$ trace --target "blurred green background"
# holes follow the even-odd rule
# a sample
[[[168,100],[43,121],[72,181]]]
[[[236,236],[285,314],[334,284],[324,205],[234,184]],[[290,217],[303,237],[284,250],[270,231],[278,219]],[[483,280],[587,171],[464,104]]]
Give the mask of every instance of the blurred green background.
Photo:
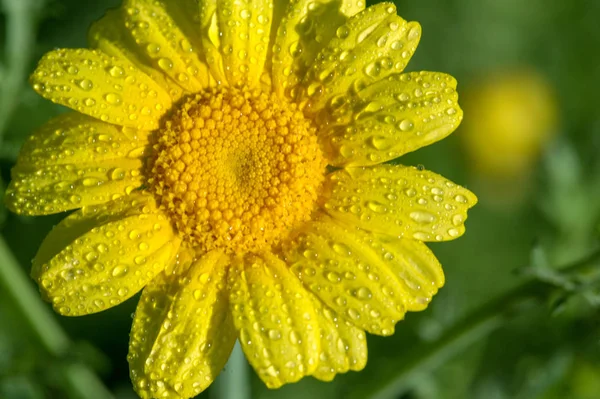
[[[597,109],[600,84],[600,2],[588,0],[417,0],[396,2],[400,16],[421,22],[424,37],[408,69],[444,71],[458,78],[465,123],[448,139],[400,159],[400,163],[425,166],[476,192],[481,201],[470,213],[465,236],[455,242],[432,244],[446,271],[447,283],[426,311],[408,315],[391,338],[369,337],[369,360],[365,371],[338,376],[331,384],[308,379],[271,392],[251,373],[251,398],[600,398],[600,257],[598,253],[598,218],[600,214],[600,117]],[[43,304],[32,281],[27,280],[31,260],[45,235],[64,215],[30,218],[7,213],[0,201],[0,270],[0,398],[103,398],[100,383],[117,398],[134,398],[126,359],[129,329],[137,297],[104,313],[78,318],[59,317]],[[0,17],[0,145],[0,197],[21,144],[40,124],[66,110],[37,96],[25,81],[44,52],[57,47],[84,47],[88,25],[121,0],[0,0],[3,7]],[[229,383],[237,378],[229,366],[223,373]],[[19,300],[8,294],[7,284],[21,293]],[[200,396],[217,396],[213,387]],[[84,384],[88,392],[77,391]]]

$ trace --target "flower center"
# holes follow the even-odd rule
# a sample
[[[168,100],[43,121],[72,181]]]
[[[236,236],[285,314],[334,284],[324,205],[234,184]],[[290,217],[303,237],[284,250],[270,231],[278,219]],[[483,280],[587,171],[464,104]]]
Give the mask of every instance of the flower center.
[[[323,178],[326,164],[318,145],[314,126],[295,105],[257,90],[222,88],[205,91],[187,98],[166,123],[155,147],[157,154],[149,181],[151,189],[158,197],[162,208],[168,213],[184,239],[206,251],[217,248],[229,252],[242,252],[265,249],[283,239],[293,226],[310,218]]]

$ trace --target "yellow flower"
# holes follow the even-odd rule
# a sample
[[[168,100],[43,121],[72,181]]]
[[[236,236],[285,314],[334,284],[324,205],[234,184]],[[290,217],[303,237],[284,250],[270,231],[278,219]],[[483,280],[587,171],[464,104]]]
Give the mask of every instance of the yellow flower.
[[[558,118],[557,102],[552,87],[536,70],[521,69],[498,72],[487,77],[472,88],[466,97],[465,107],[471,116],[462,127],[463,132],[461,136],[474,170],[485,178],[493,181],[496,187],[498,180],[508,180],[508,190],[519,190],[529,186],[525,177],[529,175],[543,148],[557,134]],[[520,179],[523,184],[514,184]]]
[[[7,200],[12,210],[23,215],[40,215],[79,209],[64,219],[46,238],[33,262],[33,276],[58,313],[71,316],[94,313],[119,304],[144,288],[133,322],[128,359],[135,388],[142,397],[192,397],[208,387],[224,365],[237,338],[259,377],[272,389],[309,375],[330,381],[336,373],[363,369],[367,358],[365,332],[389,336],[407,311],[423,310],[444,281],[443,270],[424,242],[451,240],[463,234],[467,209],[477,203],[474,194],[429,171],[383,163],[446,137],[462,120],[453,77],[433,72],[402,73],[420,40],[420,25],[400,19],[392,3],[384,3],[364,9],[364,1],[297,0],[288,2],[224,0],[183,1],[127,0],[121,8],[110,12],[89,30],[90,49],[58,49],[45,55],[30,80],[40,95],[78,111],[52,119],[25,144],[13,172]]]

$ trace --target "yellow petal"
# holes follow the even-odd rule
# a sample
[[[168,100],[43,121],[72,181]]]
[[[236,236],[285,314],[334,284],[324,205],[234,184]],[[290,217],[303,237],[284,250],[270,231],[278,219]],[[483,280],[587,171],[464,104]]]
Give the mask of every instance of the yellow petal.
[[[456,129],[462,120],[463,114],[457,102],[456,80],[449,75],[431,72],[416,72],[391,76],[362,89],[358,95],[347,102],[340,102],[335,109],[326,108],[321,113],[325,119],[329,119],[328,127],[323,129],[320,140],[332,166],[364,166],[382,163],[445,138]]]
[[[56,117],[46,123],[25,142],[19,154],[17,163],[26,166],[41,166],[61,164],[92,162],[101,162],[107,160],[122,158],[136,159],[141,157],[145,148],[148,144],[150,132],[123,128],[103,122],[86,115],[74,112],[69,112]]]
[[[350,226],[357,226],[367,230],[399,237],[412,238],[423,241],[442,241],[455,239],[464,233],[468,209],[477,204],[477,198],[468,190],[451,182],[438,174],[416,168],[397,165],[380,165],[375,167],[359,168],[349,168],[331,173],[326,179],[323,190],[324,203],[322,206],[328,214]]]
[[[176,253],[180,243],[167,218],[158,211],[152,196],[139,194],[102,206],[86,207],[65,219],[46,238],[33,262],[32,276],[38,283],[46,299],[52,303],[56,311],[63,315],[74,316],[98,312],[119,304],[133,295],[169,264]]]
[[[217,16],[217,0],[204,0],[199,2],[200,18],[200,37],[203,48],[211,73],[220,85],[227,83],[223,58],[219,50],[221,47],[221,42],[220,33]]]
[[[7,191],[7,203],[10,209],[19,214],[32,215],[50,214],[106,202],[129,193],[144,182],[141,173],[143,165],[142,157],[148,148],[148,132],[122,129],[79,113],[68,113],[52,119],[27,140],[20,152],[16,166],[12,170],[12,180]]]
[[[79,49],[59,49],[45,54],[30,79],[36,92],[50,100],[109,123],[146,130],[153,130],[159,126],[160,118],[171,106],[170,96],[154,81],[127,60],[111,57],[97,50]]]
[[[324,303],[353,324],[374,334],[383,335],[393,335],[395,323],[403,318],[406,310],[420,310],[443,283],[443,275],[437,263],[439,274],[423,273],[420,259],[411,257],[393,249],[374,234],[356,228],[350,229],[339,226],[326,216],[307,226],[291,244],[286,252],[286,259],[291,269]],[[424,245],[422,257],[430,261],[429,252]],[[406,240],[393,239],[398,242],[395,246],[402,246]]]
[[[31,274],[34,276],[39,275],[43,272],[40,267],[49,262],[64,249],[76,240],[96,227],[111,222],[115,222],[140,213],[139,208],[150,204],[152,206],[147,210],[155,210],[154,202],[149,195],[135,192],[127,198],[123,198],[103,204],[84,207],[78,211],[72,213],[58,224],[52,230],[46,237],[39,248],[33,263]]]
[[[201,5],[201,18],[203,29],[203,43],[208,52],[207,57],[211,64],[211,58],[216,58],[214,49],[218,48],[222,62],[222,66],[228,83],[234,86],[246,85],[258,86],[261,78],[269,46],[271,24],[272,22],[273,5],[271,0],[242,1],[236,0],[213,0]],[[220,74],[217,67],[216,78]]]
[[[327,307],[322,305],[319,300],[315,300],[321,336],[321,352],[317,368],[313,374],[315,378],[325,381],[330,381],[339,373],[344,373],[350,370],[356,371],[361,370],[365,367],[367,360],[367,345],[365,332],[342,318],[333,311]]]
[[[203,391],[212,383],[227,361],[237,337],[229,310],[225,279],[229,258],[219,252],[211,252],[196,260],[193,251],[185,250],[179,253],[174,272],[159,274],[144,290],[136,310],[131,333],[128,359],[135,391],[143,398],[191,398]]]
[[[445,277],[441,265],[431,250],[422,242],[410,239],[398,239],[390,236],[374,234],[367,237],[372,248],[381,254],[389,267],[404,283],[406,290],[404,297],[405,305],[408,311],[421,311],[427,307],[432,298],[445,283]]]
[[[302,85],[304,90],[300,99],[308,101],[308,108],[316,112],[327,106],[334,106],[348,97],[354,95],[369,84],[393,74],[402,72],[415,51],[421,35],[420,25],[415,22],[407,22],[397,15],[395,7],[392,3],[380,3],[366,9],[349,19],[347,23],[338,27],[333,38],[319,54],[304,79]]]
[[[341,1],[323,0],[294,0],[289,2],[277,30],[274,43],[272,72],[274,87],[278,94],[283,95],[286,90],[292,90],[301,81],[309,67],[313,62],[317,54],[334,35],[337,28],[345,22],[347,18],[352,16],[364,9],[364,0],[345,0]]]
[[[88,40],[90,47],[100,50],[106,54],[117,58],[126,59],[151,78],[168,92],[173,102],[179,100],[184,93],[184,89],[167,76],[155,69],[150,61],[145,56],[126,29],[123,12],[120,8],[115,10],[108,10],[102,18],[91,25],[88,34]],[[115,70],[112,72],[118,75],[120,71]]]
[[[239,339],[248,360],[259,376],[269,388],[277,388],[284,384],[297,381],[315,370],[320,352],[319,327],[312,296],[292,274],[285,263],[271,254],[266,254],[261,257],[253,255],[235,258],[230,273],[230,297],[232,313],[235,325],[239,332]]]
[[[196,92],[211,86],[211,79],[207,65],[197,56],[201,53],[200,44],[196,40],[196,34],[192,34],[194,28],[193,24],[183,12],[185,9],[178,2],[162,0],[126,0],[123,6],[125,25],[143,54],[152,61],[153,66],[171,78],[187,91]],[[184,31],[191,33],[187,36]]]

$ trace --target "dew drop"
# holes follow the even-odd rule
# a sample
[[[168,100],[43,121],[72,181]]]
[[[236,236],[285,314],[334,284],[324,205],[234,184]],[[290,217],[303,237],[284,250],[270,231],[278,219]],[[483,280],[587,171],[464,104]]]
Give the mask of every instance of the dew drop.
[[[337,283],[341,281],[341,277],[338,273],[331,271],[326,274],[327,279],[331,282],[336,283]]]
[[[339,150],[341,155],[345,158],[349,158],[350,157],[354,154],[354,150],[350,147],[345,145],[342,145]]]
[[[115,93],[109,93],[104,96],[104,97],[107,103],[111,104],[112,105],[119,105],[122,103],[122,99],[120,95]]]
[[[114,66],[109,69],[109,74],[113,77],[118,78],[123,77],[124,73],[125,75],[124,69],[118,66]]]
[[[84,180],[83,178],[82,184],[87,187],[90,187],[99,185],[101,181],[97,178],[85,178]]]
[[[435,216],[432,214],[428,212],[422,211],[412,211],[409,216],[412,219],[416,222],[422,224],[429,224],[435,221]]]
[[[464,222],[464,218],[461,214],[457,214],[452,217],[452,222],[454,225],[455,226],[459,226],[463,224]]]
[[[404,119],[406,120],[402,120],[398,125],[399,129],[405,132],[411,131],[414,127],[414,123],[410,120],[408,119]]]
[[[158,65],[161,69],[166,70],[173,68],[173,63],[170,59],[166,58],[162,58],[158,60]]]
[[[182,39],[180,42],[180,46],[183,51],[186,52],[192,52],[193,50],[193,49],[189,41],[185,39]]]
[[[137,256],[134,258],[134,262],[138,265],[142,265],[146,263],[146,258],[143,256]]]
[[[395,142],[395,140],[389,140],[386,136],[377,135],[372,137],[371,136],[370,142],[373,147],[378,150],[386,150],[392,147]]]
[[[69,197],[70,202],[74,204],[78,204],[80,203],[82,199],[81,196],[77,195],[73,195]]]
[[[291,331],[289,335],[289,339],[292,344],[297,345],[301,343],[301,338],[300,334],[295,331]]]
[[[97,263],[92,266],[92,268],[97,272],[102,272],[104,269],[104,265],[101,263]]]
[[[454,197],[455,201],[461,203],[466,204],[468,202],[465,196],[459,194]]]
[[[415,197],[417,195],[417,191],[413,188],[407,188],[405,191],[405,195],[408,197]]]
[[[430,236],[429,234],[422,232],[416,232],[413,234],[413,238],[414,238],[421,241],[425,241],[429,240]]]
[[[125,177],[125,170],[121,168],[116,168],[111,172],[110,177],[111,179],[116,181],[119,180],[123,180]]]
[[[318,255],[315,251],[307,249],[303,252],[303,256],[308,259],[313,260],[317,258],[318,256]]]
[[[340,39],[344,39],[348,37],[350,33],[350,31],[348,27],[344,25],[341,25],[336,31],[336,36]]]
[[[63,270],[60,274],[62,278],[66,281],[70,281],[74,279],[75,277],[75,273],[73,269],[65,269],[67,270]]]
[[[414,28],[411,28],[407,35],[408,40],[412,41],[413,40],[417,39],[419,37],[420,33],[419,29],[416,28],[416,27],[412,27]]]
[[[387,212],[387,207],[383,204],[379,202],[375,201],[367,201],[366,206],[372,211],[376,213],[383,213]]]
[[[251,345],[252,343],[251,337],[247,329],[245,328],[241,328],[240,331],[240,337],[239,335],[240,342],[244,343],[248,345]]]
[[[159,52],[160,51],[160,47],[158,44],[154,43],[151,43],[146,46],[148,53],[154,54]]]
[[[347,310],[347,314],[351,319],[356,320],[360,318],[360,314],[356,309],[352,308],[351,308]]]
[[[92,262],[96,260],[98,257],[99,256],[97,252],[91,251],[86,254],[85,257],[88,262]]]
[[[372,293],[369,289],[365,287],[361,287],[356,291],[356,295],[359,299],[364,300],[366,300],[371,299],[372,295]]]
[[[85,79],[79,82],[79,87],[84,90],[86,91],[90,91],[93,87],[93,83],[92,81],[88,79]]]
[[[340,243],[334,243],[332,246],[333,250],[338,254],[346,257],[351,255],[352,253],[349,247],[344,244]]]
[[[122,266],[120,265],[113,268],[112,273],[111,273],[113,277],[120,277],[124,276],[127,272],[128,270],[126,266]]]

